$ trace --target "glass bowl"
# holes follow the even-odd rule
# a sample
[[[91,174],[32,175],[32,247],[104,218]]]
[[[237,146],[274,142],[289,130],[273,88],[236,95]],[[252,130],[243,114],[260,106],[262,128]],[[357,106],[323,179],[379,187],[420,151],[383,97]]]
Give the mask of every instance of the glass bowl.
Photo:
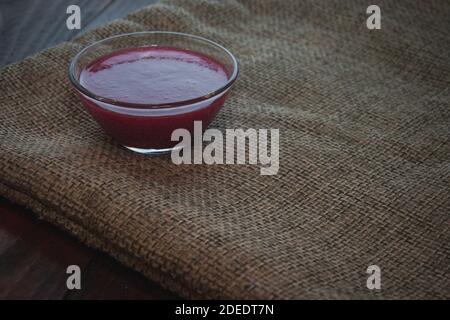
[[[74,57],[69,66],[69,77],[82,103],[92,116],[108,134],[125,147],[135,152],[146,154],[157,154],[170,152],[178,142],[170,140],[173,131],[180,128],[186,129],[192,133],[194,126],[194,121],[201,121],[204,129],[209,125],[225,101],[231,87],[238,75],[238,62],[231,52],[222,46],[210,40],[197,36],[182,33],[158,31],[151,31],[124,34],[110,37],[92,44],[84,48]],[[226,83],[210,92],[188,100],[179,101],[175,98],[171,101],[162,103],[150,101],[143,103],[134,103],[115,99],[105,96],[100,96],[87,89],[80,81],[81,72],[99,58],[112,54],[116,51],[143,47],[150,47],[173,48],[198,53],[205,56],[221,65],[225,71],[227,79]]]

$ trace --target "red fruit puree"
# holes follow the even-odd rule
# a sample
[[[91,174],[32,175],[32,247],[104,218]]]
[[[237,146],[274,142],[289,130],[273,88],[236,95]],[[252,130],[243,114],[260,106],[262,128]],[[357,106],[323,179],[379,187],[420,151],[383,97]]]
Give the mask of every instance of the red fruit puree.
[[[104,130],[124,146],[145,149],[163,149],[172,147],[178,142],[172,142],[170,138],[173,131],[178,128],[185,128],[192,132],[194,121],[198,120],[203,122],[204,129],[211,122],[218,110],[225,100],[226,92],[202,101],[180,106],[163,106],[155,108],[140,105],[136,106],[121,106],[121,103],[142,104],[168,104],[202,97],[221,88],[228,82],[229,76],[223,66],[208,56],[193,51],[166,47],[140,47],[120,50],[98,58],[81,71],[79,81],[82,86],[95,95],[117,101],[116,105],[98,101],[83,95],[81,97],[85,105],[94,118],[100,123]]]

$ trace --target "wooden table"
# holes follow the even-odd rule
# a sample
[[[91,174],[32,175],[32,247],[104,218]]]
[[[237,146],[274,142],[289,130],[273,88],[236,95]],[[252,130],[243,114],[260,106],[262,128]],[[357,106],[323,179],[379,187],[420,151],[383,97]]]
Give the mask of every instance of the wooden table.
[[[85,246],[74,238],[45,222],[38,220],[29,210],[13,204],[0,196],[0,299],[175,299],[179,297],[164,290],[133,270],[127,268],[108,256]],[[45,0],[1,0],[0,5],[0,67],[20,60],[43,49],[70,39],[80,33],[154,2],[155,0],[60,0],[51,1]],[[66,267],[73,264],[81,267],[82,290],[68,290],[66,286]],[[66,26],[67,7],[73,3],[81,8],[81,30],[68,30]]]

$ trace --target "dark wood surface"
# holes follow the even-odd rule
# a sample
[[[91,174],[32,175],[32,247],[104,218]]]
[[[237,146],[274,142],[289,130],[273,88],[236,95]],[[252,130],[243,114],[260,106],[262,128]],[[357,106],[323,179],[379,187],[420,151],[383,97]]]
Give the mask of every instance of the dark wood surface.
[[[176,295],[168,292],[136,272],[125,267],[110,257],[97,251],[87,247],[70,236],[47,223],[39,220],[29,210],[13,204],[0,196],[0,299],[177,299]],[[155,0],[7,0],[0,0],[0,67],[20,60],[45,48],[56,45],[92,28],[113,19],[118,18],[151,3]],[[81,30],[67,30],[66,25],[66,7],[71,4],[78,4],[81,9]],[[81,267],[81,290],[68,290],[66,286],[66,267],[74,264]]]
[[[20,60],[43,49],[71,39],[75,36],[111,20],[118,18],[145,6],[153,3],[158,0],[0,0],[0,66]],[[68,16],[66,12],[67,7],[72,4],[81,7],[81,30],[68,30],[66,26],[66,20]]]
[[[4,199],[0,198],[0,299],[173,299],[178,297],[164,290],[158,285],[151,282],[139,273],[127,268],[105,254],[89,248],[64,232],[49,224],[34,217],[33,213]],[[68,290],[66,284],[67,277],[66,270],[69,265],[78,265],[81,270],[81,290]]]

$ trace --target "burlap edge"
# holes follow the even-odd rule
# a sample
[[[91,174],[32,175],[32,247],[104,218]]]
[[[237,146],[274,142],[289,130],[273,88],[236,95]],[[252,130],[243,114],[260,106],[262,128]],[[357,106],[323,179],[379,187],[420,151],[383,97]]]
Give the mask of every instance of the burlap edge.
[[[82,244],[99,251],[107,254],[123,265],[139,272],[151,281],[158,283],[163,288],[182,297],[190,299],[205,299],[205,298],[182,285],[180,282],[174,281],[169,276],[145,263],[139,259],[128,254],[120,248],[113,245],[107,241],[100,235],[94,234],[85,228],[80,224],[67,218],[63,215],[44,205],[38,200],[0,181],[0,195],[7,199],[11,202],[31,210],[34,216],[54,226],[73,237]]]

